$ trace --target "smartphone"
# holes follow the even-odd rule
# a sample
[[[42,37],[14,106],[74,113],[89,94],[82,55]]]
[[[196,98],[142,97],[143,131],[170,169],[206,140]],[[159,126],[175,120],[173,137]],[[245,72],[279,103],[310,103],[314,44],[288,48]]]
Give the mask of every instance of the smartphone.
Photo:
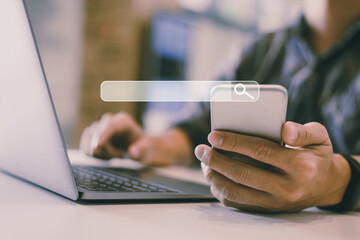
[[[211,94],[211,101],[210,105],[211,115],[211,126],[212,130],[218,130],[244,134],[264,138],[282,144],[281,132],[282,127],[285,122],[288,98],[286,89],[279,85],[262,85],[254,84],[250,85],[238,84],[238,86],[234,84],[219,84],[212,89]],[[230,93],[232,101],[218,101],[215,99],[223,99],[222,96]]]

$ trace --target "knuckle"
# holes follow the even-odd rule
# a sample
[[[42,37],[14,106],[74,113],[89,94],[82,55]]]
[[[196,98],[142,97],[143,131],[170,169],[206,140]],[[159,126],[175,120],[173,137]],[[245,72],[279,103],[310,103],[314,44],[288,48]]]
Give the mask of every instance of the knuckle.
[[[313,179],[318,173],[317,165],[315,161],[304,160],[300,160],[296,165],[296,168],[297,174],[301,176],[303,180],[304,179]]]
[[[220,188],[220,190],[221,194],[223,195],[225,199],[232,201],[237,200],[237,194],[233,190],[230,185],[229,183],[225,184]]]
[[[125,122],[125,123],[130,121],[131,117],[130,116],[127,112],[120,112],[116,114],[115,114],[113,118],[112,119],[113,124],[116,124]]]
[[[239,142],[236,136],[232,136],[230,142],[230,148],[233,152],[237,152],[237,151],[239,147]]]
[[[325,126],[320,124],[319,123],[320,127],[320,131],[325,135],[328,136],[328,132]]]
[[[326,131],[326,130],[325,126],[318,122],[311,122],[308,124],[313,126],[311,127],[318,129],[320,131]]]
[[[120,118],[115,118],[113,121],[113,123],[114,125],[128,123],[129,121],[130,120],[126,117],[122,117]]]
[[[304,195],[302,190],[300,189],[294,189],[296,190],[288,191],[288,192],[285,198],[285,201],[288,203],[292,204],[296,203],[301,200]]]
[[[104,114],[103,114],[101,118],[102,119],[110,118],[114,115],[113,114],[108,112]]]
[[[208,174],[208,173],[210,170],[210,168],[206,165],[203,163],[201,163],[201,167],[203,175],[205,176],[205,180],[209,183],[210,183],[208,177],[207,178]]]
[[[325,139],[328,139],[329,137],[328,132],[325,126],[319,123],[317,123],[318,131],[319,132],[320,132],[323,137],[324,135],[324,137],[324,141],[326,141]]]
[[[298,139],[297,137],[298,144],[303,145],[305,145],[309,140],[310,137],[311,139],[311,136],[307,129],[305,125],[297,125],[296,127],[298,130]]]
[[[207,155],[204,160],[207,166],[208,165],[209,167],[213,167],[215,163],[215,155],[213,150],[210,150]]]
[[[253,150],[252,150],[254,158],[258,160],[263,159],[269,158],[271,156],[272,152],[271,146],[267,143],[263,142],[263,143],[256,145],[254,145]]]
[[[302,190],[298,189],[297,189],[293,191],[288,195],[288,201],[291,203],[295,203],[301,200],[304,195]]]
[[[301,132],[303,132],[303,142],[308,142],[309,138],[310,138],[310,134],[309,134],[308,130],[304,129],[305,130]]]
[[[235,182],[239,183],[243,183],[248,182],[251,178],[251,173],[249,169],[245,167],[241,166],[234,166],[230,169],[231,175],[232,175]]]
[[[128,112],[122,111],[118,114],[120,114],[125,117],[130,117],[130,114]]]
[[[281,201],[275,201],[274,203],[276,208],[279,209],[285,205],[288,206],[292,206],[290,205],[296,203],[299,201],[304,197],[304,192],[301,187],[287,186],[286,187],[282,187],[279,191],[280,192],[279,199],[281,199]]]
[[[129,121],[131,119],[132,119],[129,113],[125,112],[121,112],[119,115],[119,119],[121,119]]]
[[[213,170],[210,169],[206,171],[206,178],[209,183],[213,183],[213,182],[215,178],[215,174]]]

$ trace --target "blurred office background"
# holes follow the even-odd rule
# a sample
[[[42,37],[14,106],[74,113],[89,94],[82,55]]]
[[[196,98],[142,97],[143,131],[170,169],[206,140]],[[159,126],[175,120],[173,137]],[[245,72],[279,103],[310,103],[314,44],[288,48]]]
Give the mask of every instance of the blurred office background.
[[[301,13],[301,0],[295,0],[90,0],[25,0],[38,45],[66,141],[69,147],[77,147],[82,130],[106,112],[127,111],[146,127],[147,131],[154,134],[159,133],[175,122],[185,118],[196,112],[196,104],[174,103],[170,104],[162,103],[104,103],[100,98],[100,83],[105,80],[212,80],[219,69],[238,57],[244,46],[257,36],[264,33],[280,29],[294,22]]]

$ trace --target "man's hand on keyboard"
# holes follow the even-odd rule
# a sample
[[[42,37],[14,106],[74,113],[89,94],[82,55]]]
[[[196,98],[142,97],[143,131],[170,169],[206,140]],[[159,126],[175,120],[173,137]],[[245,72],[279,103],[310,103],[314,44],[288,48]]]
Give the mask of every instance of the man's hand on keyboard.
[[[80,148],[88,155],[103,159],[119,158],[124,157],[127,152],[131,158],[139,161],[147,165],[157,166],[178,165],[190,165],[193,159],[191,145],[186,134],[178,129],[172,129],[160,136],[152,137],[145,134],[140,126],[131,116],[124,112],[114,114],[105,113],[100,120],[95,122],[90,126],[85,129],[81,137]]]
[[[89,127],[85,128],[82,135],[80,143],[80,149],[84,151],[88,155],[103,159],[108,159],[116,157],[124,157],[125,154],[129,146],[143,136],[143,132],[140,126],[126,113],[122,112],[115,114],[108,113],[103,115],[101,119],[92,123]]]

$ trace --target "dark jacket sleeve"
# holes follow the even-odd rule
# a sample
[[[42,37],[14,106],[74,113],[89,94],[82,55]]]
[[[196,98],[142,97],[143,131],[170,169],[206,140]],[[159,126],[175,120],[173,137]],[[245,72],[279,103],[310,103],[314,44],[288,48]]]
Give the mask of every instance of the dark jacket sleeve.
[[[199,114],[185,121],[178,123],[175,127],[180,129],[186,133],[189,138],[194,149],[197,145],[202,144],[208,144],[207,137],[207,136],[210,132],[211,127],[210,118],[210,110],[208,102],[201,105],[201,110]]]

